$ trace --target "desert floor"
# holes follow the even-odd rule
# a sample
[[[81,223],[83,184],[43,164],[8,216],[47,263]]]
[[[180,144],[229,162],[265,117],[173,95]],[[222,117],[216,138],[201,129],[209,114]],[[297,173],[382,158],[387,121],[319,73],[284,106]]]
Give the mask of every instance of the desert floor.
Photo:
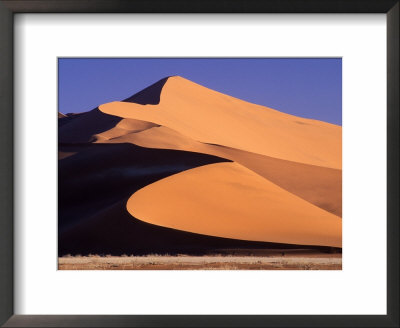
[[[286,253],[284,254],[275,252],[267,256],[217,255],[196,256],[180,255],[175,256],[167,255],[125,256],[99,256],[95,255],[83,256],[65,256],[59,258],[59,270],[342,270],[342,258],[341,254],[318,253]]]

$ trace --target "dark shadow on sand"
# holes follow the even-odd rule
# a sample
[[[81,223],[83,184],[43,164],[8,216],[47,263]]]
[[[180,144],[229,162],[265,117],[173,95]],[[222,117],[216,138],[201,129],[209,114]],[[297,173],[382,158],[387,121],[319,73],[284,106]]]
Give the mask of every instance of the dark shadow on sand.
[[[163,88],[169,77],[166,77],[153,84],[132,96],[123,100],[123,102],[137,103],[143,105],[156,105],[160,103],[160,100],[161,92]]]
[[[79,114],[79,120],[73,116],[59,119],[58,143],[84,143],[93,141],[93,135],[107,131],[116,126],[123,118],[106,114],[102,112],[97,108],[85,113]],[[64,124],[62,120],[68,120]]]

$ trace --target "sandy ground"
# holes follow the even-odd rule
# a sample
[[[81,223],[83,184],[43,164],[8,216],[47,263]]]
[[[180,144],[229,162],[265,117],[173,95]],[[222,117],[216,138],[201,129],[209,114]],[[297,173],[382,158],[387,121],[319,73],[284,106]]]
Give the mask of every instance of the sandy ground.
[[[124,256],[120,257],[110,256],[103,257],[97,256],[86,256],[64,257],[59,257],[59,270],[342,270],[342,261],[341,254],[327,254],[316,257],[288,256],[274,256],[270,257],[252,256],[163,256],[156,255],[142,256]]]

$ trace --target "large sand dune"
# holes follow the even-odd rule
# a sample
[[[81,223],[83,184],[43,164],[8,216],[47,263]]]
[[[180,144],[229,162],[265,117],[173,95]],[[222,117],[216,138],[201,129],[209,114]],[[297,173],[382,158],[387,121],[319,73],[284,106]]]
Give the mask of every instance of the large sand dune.
[[[276,111],[270,108],[252,104],[211,90],[180,77],[173,77],[168,79],[161,91],[160,101],[159,105],[143,105],[135,103],[119,102],[114,102],[98,106],[101,112],[116,116],[147,121],[171,128],[195,140],[207,143],[217,144],[287,160],[333,168],[341,168],[341,127],[320,121],[301,118]]]
[[[291,247],[307,246],[341,247],[341,126],[293,116],[265,107],[249,103],[211,90],[180,77],[169,77],[122,101],[105,104],[87,113],[59,118],[59,254],[106,252],[111,254],[130,253],[196,251],[221,247]]]

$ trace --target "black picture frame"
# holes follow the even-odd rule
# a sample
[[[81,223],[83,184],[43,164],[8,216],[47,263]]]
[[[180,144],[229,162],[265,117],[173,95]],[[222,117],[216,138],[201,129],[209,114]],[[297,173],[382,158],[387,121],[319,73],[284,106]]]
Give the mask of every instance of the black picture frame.
[[[399,327],[399,161],[399,0],[165,0],[0,0],[0,171],[0,323],[6,327],[148,327],[152,326],[196,327],[200,326],[213,327]],[[13,199],[14,167],[13,156],[14,151],[13,139],[13,39],[14,17],[15,13],[385,13],[387,17],[387,315],[253,315],[249,316],[241,315],[193,315],[148,315],[14,315],[13,304],[14,277],[13,264]]]

